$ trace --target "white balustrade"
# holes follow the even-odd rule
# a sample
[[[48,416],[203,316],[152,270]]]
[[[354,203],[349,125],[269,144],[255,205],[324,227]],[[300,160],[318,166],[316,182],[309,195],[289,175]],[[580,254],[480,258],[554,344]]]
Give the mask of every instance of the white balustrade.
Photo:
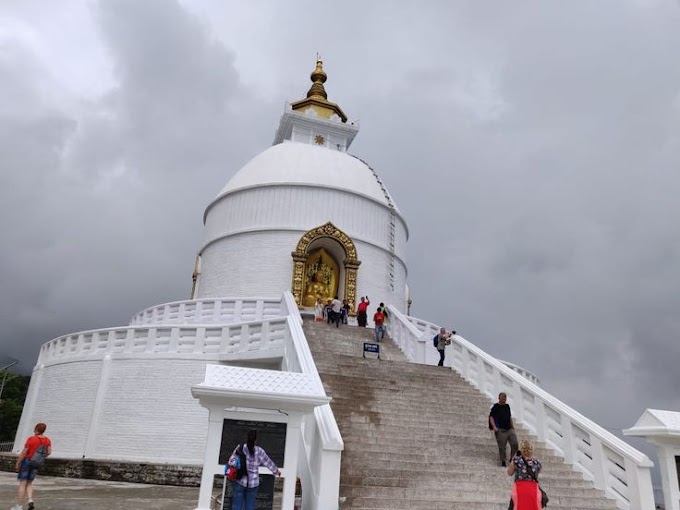
[[[522,425],[579,470],[609,497],[615,500],[618,507],[625,510],[651,509],[655,507],[651,478],[652,463],[648,457],[541,389],[536,383],[538,379],[528,371],[498,360],[475,346],[457,334],[447,349],[447,358],[452,359],[452,368],[493,401],[499,392],[506,392],[513,402],[513,414]],[[405,316],[389,305],[391,330],[394,340],[411,362],[431,363],[429,351],[435,351],[432,345],[432,338],[439,330],[436,325]]]
[[[107,354],[113,354],[132,357],[151,354],[184,355],[191,357],[203,357],[223,360],[236,359],[248,353],[275,349],[282,352],[290,336],[289,328],[285,317],[257,322],[223,325],[167,326],[152,326],[112,328],[81,332],[59,337],[43,345],[37,363],[46,365],[58,362],[77,361],[94,357],[100,358]]]
[[[225,298],[223,299],[210,299],[190,300],[167,303],[148,308],[135,314],[130,321],[130,326],[162,324],[226,324],[264,320],[287,315],[282,309],[282,300],[274,298]]]

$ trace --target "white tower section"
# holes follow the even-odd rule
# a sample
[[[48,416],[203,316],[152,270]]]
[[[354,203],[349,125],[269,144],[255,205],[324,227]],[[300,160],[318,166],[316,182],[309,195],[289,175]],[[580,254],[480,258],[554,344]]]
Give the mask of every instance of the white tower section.
[[[323,85],[326,75],[319,60],[312,76],[313,84],[306,99],[287,105],[275,137],[274,145],[248,162],[227,184],[205,211],[205,242],[199,251],[194,298],[234,296],[277,296],[288,289],[293,291],[295,264],[293,254],[304,236],[317,227],[330,223],[350,239],[356,249],[356,258],[359,262],[355,284],[343,262],[349,257],[340,243],[316,237],[305,248],[309,251],[322,247],[338,262],[341,272],[337,295],[356,301],[362,296],[369,295],[374,309],[381,301],[406,311],[406,246],[408,231],[406,223],[376,172],[361,160],[345,153],[360,128],[346,122],[346,116],[336,104],[327,101]]]

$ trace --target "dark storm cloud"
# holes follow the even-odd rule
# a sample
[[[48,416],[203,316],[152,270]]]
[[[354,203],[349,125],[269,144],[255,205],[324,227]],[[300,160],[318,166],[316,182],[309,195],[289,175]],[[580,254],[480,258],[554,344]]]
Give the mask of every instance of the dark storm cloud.
[[[0,63],[0,101],[4,102],[0,133],[0,145],[3,149],[1,224],[4,240],[0,263],[3,270],[2,316],[3,324],[2,352],[21,359],[24,371],[31,368],[40,345],[54,336],[81,329],[125,324],[134,311],[150,304],[188,297],[194,254],[200,240],[201,210],[234,171],[259,147],[237,129],[252,98],[241,85],[233,64],[233,55],[193,17],[172,2],[104,2],[93,12],[114,65],[115,86],[94,103],[85,103],[71,109],[53,103],[44,91],[54,79],[29,46],[13,40],[3,45]],[[257,133],[261,113],[248,114],[251,129]]]
[[[138,308],[187,296],[203,207],[243,163],[270,144],[283,101],[299,99],[306,92],[315,50],[324,56],[329,96],[363,127],[351,150],[371,163],[385,181],[410,225],[409,276],[415,315],[456,329],[487,352],[535,371],[547,389],[594,420],[614,430],[631,426],[646,407],[677,409],[679,319],[680,241],[677,235],[680,146],[680,10],[677,3],[610,0],[602,2],[434,2],[395,7],[393,2],[345,2],[342,7],[308,2],[259,4],[243,26],[238,4],[116,1],[96,4],[93,15],[113,68],[114,85],[95,101],[69,106],[47,99],[52,78],[29,46],[10,41],[0,52],[3,162],[0,219],[7,248],[2,251],[4,349],[30,367],[41,342],[76,329],[122,324]]]

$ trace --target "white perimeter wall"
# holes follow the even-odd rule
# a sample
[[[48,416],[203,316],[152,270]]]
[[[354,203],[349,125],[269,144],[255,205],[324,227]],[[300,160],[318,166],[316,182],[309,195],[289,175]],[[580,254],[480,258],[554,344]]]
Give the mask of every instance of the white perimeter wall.
[[[157,355],[143,359],[120,359],[76,361],[37,367],[33,374],[14,449],[19,448],[31,432],[36,422],[45,421],[48,425],[47,435],[53,439],[53,456],[61,458],[82,458],[154,462],[200,464],[203,460],[207,426],[207,413],[191,396],[190,387],[204,378],[206,363],[217,361],[202,359],[159,359]]]
[[[206,216],[206,242],[201,252],[201,265],[196,298],[230,296],[277,295],[291,288],[293,261],[291,255],[303,234],[309,230],[330,221],[350,237],[356,245],[358,258],[362,263],[358,271],[357,297],[368,294],[376,306],[381,301],[393,304],[405,312],[405,290],[407,271],[405,260],[407,233],[406,226],[402,218],[384,205],[370,198],[338,190],[315,187],[283,185],[259,187],[240,191],[224,196],[210,207]],[[394,291],[390,284],[390,232],[391,214],[394,214]]]

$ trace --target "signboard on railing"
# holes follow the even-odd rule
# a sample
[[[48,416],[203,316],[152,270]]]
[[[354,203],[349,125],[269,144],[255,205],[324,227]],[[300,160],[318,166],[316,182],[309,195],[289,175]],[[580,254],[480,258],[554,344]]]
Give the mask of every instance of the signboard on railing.
[[[369,353],[373,353],[377,354],[377,358],[380,359],[380,348],[379,344],[365,342],[364,344],[363,342],[363,356],[365,359],[367,351]]]

